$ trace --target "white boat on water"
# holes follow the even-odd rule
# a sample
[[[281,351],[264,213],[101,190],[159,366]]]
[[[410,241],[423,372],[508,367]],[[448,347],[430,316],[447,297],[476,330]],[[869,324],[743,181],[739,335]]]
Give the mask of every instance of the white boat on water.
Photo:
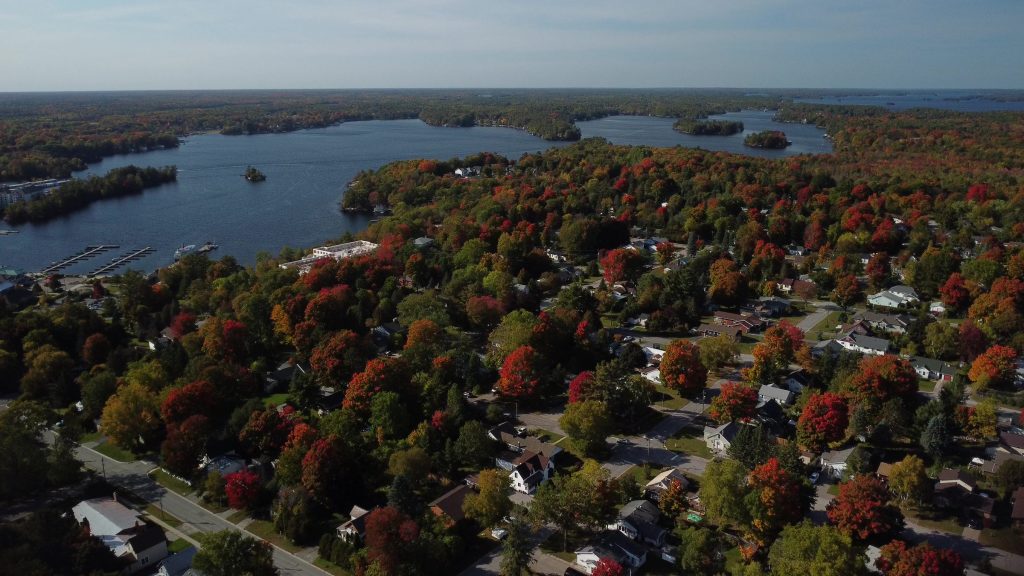
[[[174,256],[175,260],[178,260],[182,257],[188,254],[193,252],[197,249],[196,245],[192,244],[190,245],[184,245],[175,251]]]

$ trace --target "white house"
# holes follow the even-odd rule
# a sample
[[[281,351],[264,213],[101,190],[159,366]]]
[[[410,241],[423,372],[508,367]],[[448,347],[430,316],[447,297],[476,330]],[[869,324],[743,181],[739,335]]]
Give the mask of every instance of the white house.
[[[121,504],[112,498],[98,498],[83,501],[72,507],[72,512],[77,522],[86,526],[92,536],[98,538],[112,551],[114,555],[129,565],[126,572],[134,573],[154,565],[167,557],[167,542],[163,532],[158,526],[146,523],[142,519],[141,514]]]
[[[156,576],[198,576],[198,572],[191,568],[192,562],[197,550],[193,545],[183,550],[168,557],[160,563]]]
[[[666,530],[657,525],[660,515],[658,507],[646,500],[635,500],[626,504],[620,511],[618,521],[608,528],[616,529],[624,535],[633,540],[657,547],[664,545],[667,534]]]
[[[527,451],[513,462],[514,466],[509,475],[511,487],[518,492],[526,494],[532,494],[542,482],[546,481],[553,475],[555,468],[552,460],[540,453],[535,453]]]
[[[318,261],[330,258],[338,261],[371,253],[377,249],[378,245],[364,240],[359,240],[351,242],[335,245],[314,248],[311,255],[295,261],[280,264],[279,267],[283,269],[297,269],[301,275],[309,272]]]
[[[731,442],[739,432],[741,424],[734,422],[729,422],[716,427],[705,426],[703,433],[704,440],[708,448],[713,452],[721,454],[726,452],[731,445]]]
[[[787,389],[772,385],[765,385],[758,389],[758,400],[761,402],[767,402],[774,399],[779,405],[786,406],[792,404],[794,400],[794,393]]]
[[[600,534],[593,543],[587,545],[575,551],[575,563],[587,574],[591,574],[602,558],[611,558],[627,569],[639,568],[646,563],[647,551],[643,546],[634,542],[618,531],[608,531]]]
[[[355,504],[351,509],[350,514],[350,519],[336,528],[337,536],[341,539],[349,542],[358,543],[365,533],[365,524],[369,511]]]
[[[911,305],[919,302],[919,298],[915,290],[909,286],[899,285],[869,296],[867,299],[869,304],[876,306],[893,309]]]
[[[852,332],[835,340],[835,342],[847,350],[858,352],[863,354],[876,355],[883,355],[887,353],[890,347],[890,340],[864,335],[856,332]]]
[[[642,349],[647,359],[649,365],[659,364],[661,361],[665,353],[665,350],[653,347],[643,347]]]
[[[649,367],[644,369],[640,372],[643,378],[647,380],[656,385],[661,384],[661,378],[660,369],[656,367]]]
[[[847,462],[850,456],[856,448],[856,445],[839,450],[829,451],[822,454],[820,458],[820,464],[824,473],[836,479],[841,479],[844,475],[847,469]]]
[[[946,382],[952,381],[956,371],[952,366],[947,363],[940,360],[915,356],[910,358],[910,363],[919,376],[924,379],[941,381]]]

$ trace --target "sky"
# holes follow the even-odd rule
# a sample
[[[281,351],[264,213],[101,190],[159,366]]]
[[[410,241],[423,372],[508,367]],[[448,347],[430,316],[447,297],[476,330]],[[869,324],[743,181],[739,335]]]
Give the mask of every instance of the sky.
[[[596,87],[691,87],[904,89],[923,88],[1024,88],[1024,0],[517,0],[496,2],[460,0],[0,0],[0,91],[292,88]]]

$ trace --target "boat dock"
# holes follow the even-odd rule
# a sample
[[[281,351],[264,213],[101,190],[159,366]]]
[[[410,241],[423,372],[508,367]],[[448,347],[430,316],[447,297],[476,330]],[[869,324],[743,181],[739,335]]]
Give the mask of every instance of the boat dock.
[[[146,247],[138,250],[131,250],[111,260],[111,262],[92,271],[88,276],[92,277],[109,272],[134,260],[147,256],[156,250],[150,247]]]
[[[42,269],[39,273],[44,275],[59,271],[76,263],[85,260],[109,250],[119,248],[119,245],[97,245],[93,246],[87,246],[81,252],[54,263],[47,267]]]

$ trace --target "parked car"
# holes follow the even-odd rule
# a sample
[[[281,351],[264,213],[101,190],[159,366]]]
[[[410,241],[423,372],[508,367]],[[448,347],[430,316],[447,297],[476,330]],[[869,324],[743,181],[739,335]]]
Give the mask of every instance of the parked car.
[[[811,484],[813,485],[817,484],[818,480],[819,480],[820,474],[819,472],[815,471],[816,472],[812,472],[809,478]]]
[[[493,538],[500,541],[504,539],[508,533],[506,529],[500,528],[493,528],[490,533]]]

